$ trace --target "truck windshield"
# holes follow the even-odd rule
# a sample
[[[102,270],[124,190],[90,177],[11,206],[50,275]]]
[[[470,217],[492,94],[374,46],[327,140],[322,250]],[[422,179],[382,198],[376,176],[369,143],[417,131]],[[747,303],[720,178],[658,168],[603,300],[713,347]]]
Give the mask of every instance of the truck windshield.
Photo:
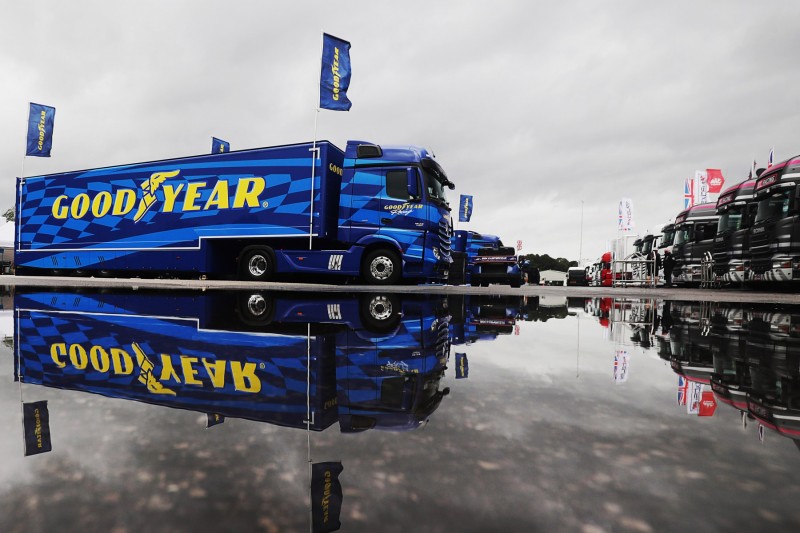
[[[742,225],[742,207],[735,207],[727,210],[727,211],[720,215],[717,228],[717,234],[722,234],[741,229]]]
[[[675,230],[675,245],[680,245],[691,241],[693,232],[693,225],[685,225],[680,227]]]
[[[642,243],[642,247],[641,250],[642,254],[646,255],[649,254],[652,249],[653,242],[653,238],[645,238]]]
[[[759,201],[755,221],[757,223],[773,220],[785,217],[788,213],[790,204],[792,190],[788,189],[773,194]]]
[[[659,249],[673,245],[675,236],[675,229],[665,229],[661,241],[659,245]]]
[[[433,173],[426,169],[423,169],[423,173],[428,197],[430,198],[435,202],[449,207],[447,200],[444,186],[436,177]]]

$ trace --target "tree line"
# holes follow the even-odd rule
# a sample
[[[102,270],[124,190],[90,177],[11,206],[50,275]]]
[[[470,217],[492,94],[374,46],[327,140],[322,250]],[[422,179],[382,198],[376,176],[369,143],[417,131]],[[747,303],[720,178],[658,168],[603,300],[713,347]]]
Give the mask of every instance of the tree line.
[[[565,272],[567,271],[569,267],[578,266],[578,261],[571,261],[565,258],[553,258],[547,254],[527,254],[522,257],[530,262],[531,266],[539,269],[539,271],[548,270],[553,270]]]

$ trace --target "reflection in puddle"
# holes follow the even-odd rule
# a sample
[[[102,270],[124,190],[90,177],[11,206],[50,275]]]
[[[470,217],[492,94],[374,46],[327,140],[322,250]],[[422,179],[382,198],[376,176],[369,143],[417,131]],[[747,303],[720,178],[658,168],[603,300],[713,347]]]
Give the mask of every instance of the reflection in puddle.
[[[757,517],[770,516],[779,530],[800,519],[787,501],[796,501],[797,491],[776,480],[793,479],[800,453],[788,453],[770,433],[799,441],[800,310],[772,306],[651,300],[488,296],[406,296],[394,294],[323,294],[253,291],[169,292],[123,291],[78,293],[17,288],[16,294],[3,300],[7,332],[0,370],[0,404],[9,414],[22,413],[17,404],[48,403],[53,451],[26,458],[20,444],[20,414],[8,417],[0,447],[8,470],[0,474],[0,531],[22,531],[31,512],[66,530],[113,529],[128,502],[141,511],[124,528],[309,530],[312,515],[337,518],[336,486],[342,483],[342,530],[587,529],[676,529],[687,519],[707,519],[715,529],[758,523]],[[742,500],[749,487],[762,487],[783,486],[749,514]],[[65,479],[97,479],[77,492]],[[41,413],[33,439],[41,438],[48,423]],[[198,432],[182,416],[204,420]]]

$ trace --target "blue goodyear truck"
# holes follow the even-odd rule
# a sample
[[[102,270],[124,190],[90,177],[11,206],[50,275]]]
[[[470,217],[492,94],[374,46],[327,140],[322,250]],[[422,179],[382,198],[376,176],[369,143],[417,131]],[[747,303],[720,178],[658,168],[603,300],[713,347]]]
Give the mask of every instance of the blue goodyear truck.
[[[453,262],[450,271],[450,284],[470,284],[474,286],[487,286],[491,283],[507,284],[513,287],[520,287],[523,282],[523,274],[521,270],[513,247],[505,247],[498,236],[478,233],[473,231],[463,230],[456,230],[453,234],[451,245],[452,257]]]
[[[136,275],[196,275],[266,281],[280,274],[318,275],[323,274],[358,277],[371,284],[392,284],[405,280],[445,282],[449,269],[452,226],[445,188],[455,188],[428,150],[412,146],[383,146],[350,140],[344,152],[328,141],[182,158],[17,179],[15,266],[17,274]]]
[[[352,296],[323,298],[285,293],[275,296],[267,292],[169,293],[125,292],[99,293],[39,292],[32,290],[15,294],[15,375],[23,382],[235,418],[240,418],[305,429],[308,403],[311,407],[310,429],[320,431],[338,422],[342,433],[370,429],[405,430],[417,428],[437,409],[449,389],[439,389],[449,354],[447,305],[442,299],[401,299],[395,295],[372,294],[357,298]]]

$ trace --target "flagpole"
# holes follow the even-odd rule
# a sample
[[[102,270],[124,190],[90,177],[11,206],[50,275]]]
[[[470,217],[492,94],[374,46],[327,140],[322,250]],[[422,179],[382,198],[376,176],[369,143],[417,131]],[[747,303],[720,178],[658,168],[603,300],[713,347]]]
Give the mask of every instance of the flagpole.
[[[311,451],[311,435],[310,426],[311,422],[310,379],[310,373],[311,359],[310,355],[311,349],[311,326],[309,321],[307,328],[307,414],[306,418],[307,440],[307,454],[309,498],[309,531],[313,533],[313,505],[312,482],[313,469]]]
[[[315,173],[317,154],[317,135],[318,119],[320,110],[321,88],[321,84],[317,82],[317,96],[315,108],[314,130],[312,142],[312,165],[311,174],[310,197],[310,209],[309,232],[309,250],[312,250],[313,236],[313,225],[314,203],[315,192],[314,187],[316,178]],[[324,45],[324,32],[320,31],[320,65],[322,64]]]

